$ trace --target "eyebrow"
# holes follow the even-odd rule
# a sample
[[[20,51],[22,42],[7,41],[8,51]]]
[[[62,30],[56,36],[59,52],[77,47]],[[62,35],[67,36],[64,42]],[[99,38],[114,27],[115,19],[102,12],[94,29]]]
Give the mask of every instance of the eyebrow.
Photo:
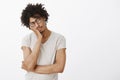
[[[37,18],[35,18],[35,20],[29,23],[33,23],[37,21]]]

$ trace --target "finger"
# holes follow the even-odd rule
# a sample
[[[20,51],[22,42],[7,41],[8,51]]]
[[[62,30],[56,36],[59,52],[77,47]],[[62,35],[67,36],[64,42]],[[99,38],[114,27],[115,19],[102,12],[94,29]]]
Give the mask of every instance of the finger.
[[[35,28],[31,27],[30,29],[34,32],[35,32],[35,33],[39,31]]]
[[[34,30],[34,27],[30,26],[30,29],[33,30]]]
[[[22,69],[26,68],[26,66],[24,62],[25,61],[22,61],[22,64],[21,68],[24,68]]]
[[[24,68],[25,67],[24,63],[22,63],[21,68]]]
[[[23,64],[21,68],[26,70],[26,68]]]
[[[21,68],[24,69],[25,68],[22,64]]]
[[[23,62],[22,60],[22,64],[23,66]]]
[[[36,29],[38,27],[32,26],[30,26],[30,29]]]
[[[26,66],[25,65],[24,60],[23,62],[22,60],[22,65]]]

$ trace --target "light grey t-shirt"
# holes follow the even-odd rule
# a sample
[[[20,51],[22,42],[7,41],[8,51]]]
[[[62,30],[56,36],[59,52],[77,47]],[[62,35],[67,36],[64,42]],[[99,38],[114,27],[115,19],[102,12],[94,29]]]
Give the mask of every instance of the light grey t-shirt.
[[[66,48],[66,41],[64,37],[63,35],[62,37],[62,35],[52,31],[48,39],[45,43],[41,44],[43,43],[39,44],[41,45],[40,54],[38,58],[37,65],[46,65],[53,64],[55,59],[56,51],[62,48]],[[58,80],[58,75],[57,73],[53,74],[39,74],[31,72],[27,72],[25,77],[26,79],[27,80]],[[22,41],[22,46],[26,46],[31,48],[31,50],[32,50],[34,46],[37,39],[36,34],[35,36],[34,32],[33,32],[29,34],[24,37]]]

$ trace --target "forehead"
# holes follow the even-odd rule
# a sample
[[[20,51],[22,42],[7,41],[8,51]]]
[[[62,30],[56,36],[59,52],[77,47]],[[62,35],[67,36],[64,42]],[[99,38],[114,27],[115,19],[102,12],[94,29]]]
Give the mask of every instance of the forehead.
[[[32,22],[39,18],[43,18],[38,14],[37,14],[33,15],[33,16],[29,18],[29,22]]]
[[[37,19],[36,18],[30,17],[29,20],[29,22],[33,22]]]

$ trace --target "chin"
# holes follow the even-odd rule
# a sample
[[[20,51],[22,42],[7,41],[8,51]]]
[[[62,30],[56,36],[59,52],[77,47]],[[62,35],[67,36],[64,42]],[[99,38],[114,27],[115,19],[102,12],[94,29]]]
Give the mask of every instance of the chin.
[[[40,33],[43,33],[45,30],[46,29],[38,29]]]
[[[40,33],[43,33],[45,31],[39,30]]]

